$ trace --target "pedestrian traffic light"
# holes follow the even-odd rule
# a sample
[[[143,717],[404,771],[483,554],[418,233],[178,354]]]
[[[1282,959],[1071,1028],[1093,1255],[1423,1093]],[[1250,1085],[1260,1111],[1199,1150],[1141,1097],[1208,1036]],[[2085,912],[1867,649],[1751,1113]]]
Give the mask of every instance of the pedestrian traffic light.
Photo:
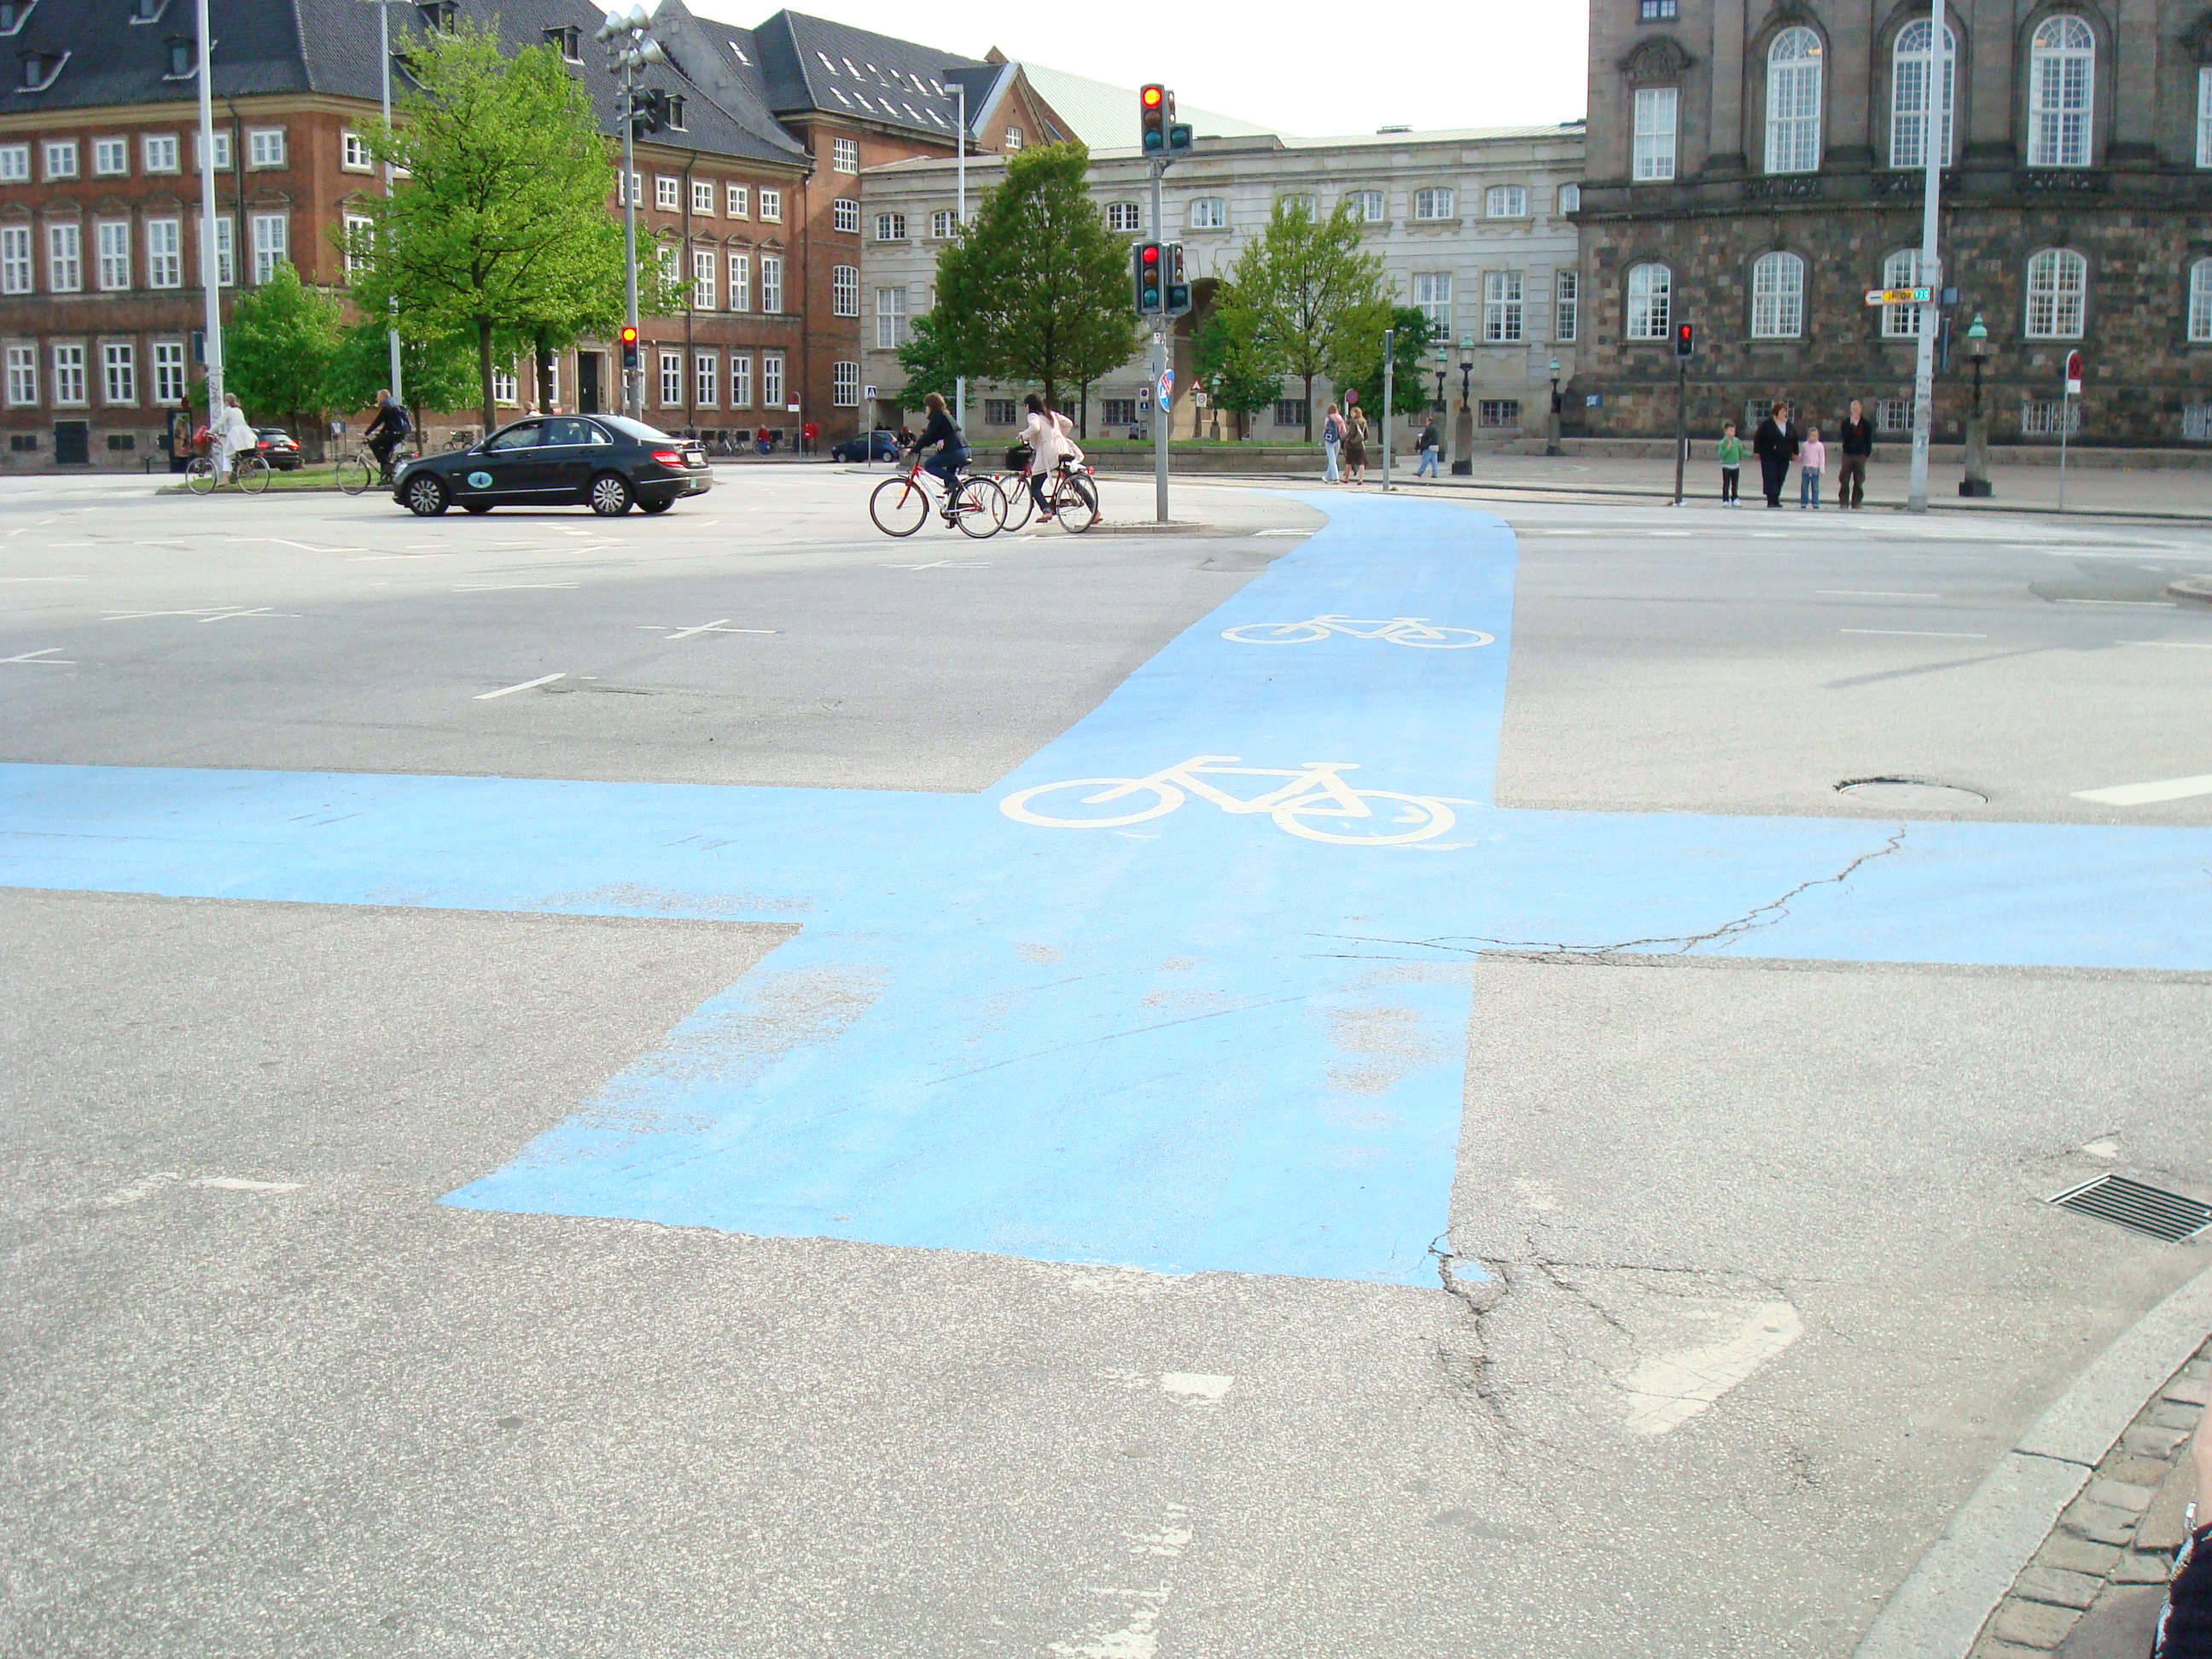
[[[1133,252],[1133,261],[1136,307],[1140,314],[1149,315],[1161,311],[1163,297],[1163,246],[1156,241],[1137,244]]]
[[[1674,355],[1678,359],[1687,360],[1694,356],[1695,343],[1694,325],[1687,322],[1676,324],[1674,336]]]
[[[1164,269],[1164,284],[1166,313],[1171,317],[1185,315],[1191,308],[1190,290],[1184,274],[1184,252],[1182,243],[1166,244],[1164,252],[1163,263]]]
[[[635,131],[641,133],[657,131],[668,123],[670,112],[670,94],[662,89],[646,89],[632,94],[632,123]]]
[[[620,329],[619,337],[622,349],[623,367],[625,370],[636,370],[640,360],[638,328],[626,325]]]
[[[1147,157],[1164,157],[1170,147],[1170,129],[1173,123],[1174,101],[1172,94],[1161,84],[1146,84],[1140,89],[1140,112],[1141,149]]]

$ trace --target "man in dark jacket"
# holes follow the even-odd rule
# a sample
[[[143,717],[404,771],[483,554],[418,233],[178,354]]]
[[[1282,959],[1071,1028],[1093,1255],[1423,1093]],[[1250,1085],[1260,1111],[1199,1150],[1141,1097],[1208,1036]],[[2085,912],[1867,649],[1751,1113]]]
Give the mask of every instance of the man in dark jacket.
[[[1867,469],[1873,452],[1875,432],[1872,422],[1864,416],[1863,403],[1856,398],[1850,403],[1849,417],[1841,426],[1842,459],[1838,474],[1837,497],[1839,508],[1857,508],[1863,505]]]
[[[1790,463],[1798,454],[1802,436],[1790,420],[1790,407],[1784,402],[1775,403],[1770,416],[1759,424],[1752,448],[1760,461],[1763,488],[1768,508],[1778,509]]]

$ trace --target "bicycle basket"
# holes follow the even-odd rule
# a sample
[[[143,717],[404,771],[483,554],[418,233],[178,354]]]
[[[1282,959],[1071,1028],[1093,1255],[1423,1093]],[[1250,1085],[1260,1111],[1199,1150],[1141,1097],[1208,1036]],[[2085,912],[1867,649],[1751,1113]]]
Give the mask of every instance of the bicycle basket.
[[[1018,443],[1009,447],[1006,453],[1006,465],[1009,471],[1027,471],[1035,459],[1035,453],[1032,447],[1026,443]]]

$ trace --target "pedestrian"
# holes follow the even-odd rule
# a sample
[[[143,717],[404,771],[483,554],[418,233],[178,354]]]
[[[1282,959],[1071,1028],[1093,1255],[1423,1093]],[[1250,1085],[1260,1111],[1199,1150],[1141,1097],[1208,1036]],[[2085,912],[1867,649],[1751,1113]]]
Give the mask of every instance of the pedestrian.
[[[1438,477],[1438,459],[1442,447],[1440,434],[1435,421],[1431,416],[1427,422],[1416,445],[1420,457],[1416,476]]]
[[[1768,508],[1778,510],[1790,464],[1798,452],[1801,439],[1790,421],[1790,409],[1786,402],[1776,401],[1768,417],[1760,422],[1751,446],[1761,465],[1763,491]]]
[[[1867,471],[1872,455],[1875,434],[1872,422],[1865,417],[1862,401],[1853,398],[1849,406],[1849,417],[1840,429],[1842,457],[1838,471],[1836,494],[1838,508],[1856,509],[1863,506]]]
[[[238,457],[254,452],[258,445],[258,435],[246,416],[235,394],[225,392],[222,413],[212,428],[211,438],[216,471],[221,478],[229,478]]]
[[[1325,482],[1334,483],[1341,482],[1340,469],[1340,453],[1345,433],[1345,424],[1336,404],[1331,402],[1327,408],[1322,430],[1322,438],[1325,456]]]
[[[1808,428],[1800,450],[1800,510],[1820,510],[1821,479],[1825,471],[1826,447],[1820,440],[1820,428],[1815,425]]]
[[[1717,455],[1722,472],[1722,503],[1725,507],[1740,508],[1741,468],[1747,449],[1738,433],[1737,422],[1730,421],[1724,422],[1723,435],[1717,447]]]
[[[1364,487],[1366,462],[1366,441],[1370,429],[1364,413],[1355,404],[1346,412],[1342,447],[1344,467],[1350,482],[1356,486]]]
[[[2195,1497],[2185,1511],[2185,1536],[2168,1583],[2167,1595],[2156,1629],[2151,1659],[2212,1659],[2212,1410],[2208,1410],[2198,1424],[2191,1449]]]

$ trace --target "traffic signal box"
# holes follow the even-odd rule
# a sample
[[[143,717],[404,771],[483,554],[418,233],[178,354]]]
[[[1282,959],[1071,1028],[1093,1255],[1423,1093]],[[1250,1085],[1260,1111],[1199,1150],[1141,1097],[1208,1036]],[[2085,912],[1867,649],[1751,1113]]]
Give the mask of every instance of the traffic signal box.
[[[631,118],[635,131],[640,133],[659,131],[668,124],[670,94],[662,89],[646,89],[633,94]]]
[[[620,330],[619,336],[622,355],[622,366],[626,370],[636,370],[640,360],[638,329],[635,326],[624,325]]]
[[[1152,82],[1140,89],[1140,147],[1146,158],[1170,159],[1189,152],[1194,141],[1190,126],[1176,122],[1174,94],[1164,86]]]
[[[1183,247],[1180,242],[1167,244],[1164,251],[1165,311],[1170,317],[1181,317],[1191,310],[1190,290],[1185,276]]]
[[[1684,322],[1675,325],[1674,335],[1674,356],[1681,360],[1688,360],[1694,356],[1695,344],[1694,324]]]
[[[1161,311],[1164,289],[1164,250],[1161,243],[1148,241],[1137,244],[1133,250],[1133,265],[1136,308],[1140,314],[1150,315]]]

